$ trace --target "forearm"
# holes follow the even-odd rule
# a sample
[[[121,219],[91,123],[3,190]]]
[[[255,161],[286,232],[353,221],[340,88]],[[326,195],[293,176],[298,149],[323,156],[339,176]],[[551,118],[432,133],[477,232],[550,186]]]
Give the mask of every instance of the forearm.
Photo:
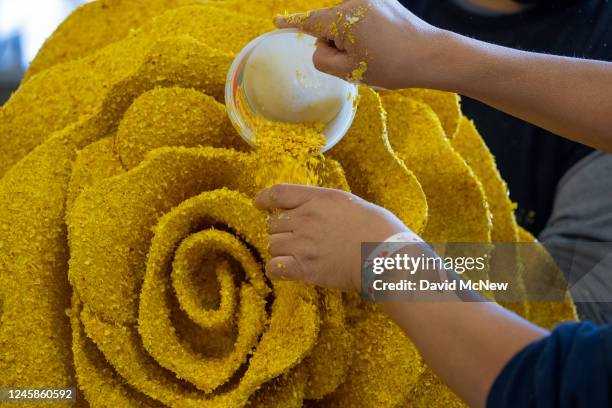
[[[491,302],[403,302],[401,303],[382,303],[383,308],[409,336],[426,361],[443,380],[463,399],[472,406],[484,407],[489,390],[502,368],[515,354],[529,344],[545,336],[547,332]]]
[[[612,67],[612,63],[554,56],[515,50],[486,43],[441,30],[437,43],[432,46],[434,65],[438,67],[431,79],[430,87],[456,92],[475,99],[569,139],[607,151],[612,151]]]

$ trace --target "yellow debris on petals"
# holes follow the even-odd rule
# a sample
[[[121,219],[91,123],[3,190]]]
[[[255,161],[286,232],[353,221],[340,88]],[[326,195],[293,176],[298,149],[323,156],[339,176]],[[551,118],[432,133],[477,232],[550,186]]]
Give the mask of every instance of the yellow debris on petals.
[[[199,0],[147,0],[147,7],[142,7],[142,3],[136,0],[101,0],[87,3],[77,9],[61,24],[47,41],[31,63],[24,77],[24,81],[56,64],[84,57],[96,50],[123,38],[131,32],[154,17],[170,9],[189,4],[196,4]]]
[[[429,215],[425,229],[422,235],[425,240],[431,242],[490,242],[491,220],[489,209],[481,183],[472,170],[452,147],[443,130],[434,112],[428,105],[397,93],[389,93],[382,96],[383,105],[387,111],[389,136],[392,147],[414,173],[421,184],[426,196],[429,209]]]
[[[125,113],[115,136],[114,146],[125,168],[130,170],[143,160],[146,153],[160,147],[169,146],[183,146],[187,147],[210,146],[240,149],[243,150],[247,148],[234,130],[224,107],[212,97],[193,89],[171,87],[169,88],[158,88],[143,94],[136,99]]]
[[[267,26],[260,19],[239,15],[204,3],[170,10],[153,19],[132,34],[83,58],[56,65],[25,82],[20,89],[0,110],[0,143],[5,148],[0,151],[0,175],[55,132],[89,115],[95,114],[101,110],[107,115],[102,124],[112,129],[118,125],[117,114],[128,108],[133,98],[157,86],[179,85],[196,88],[222,101],[226,74],[235,53],[239,51],[246,42],[265,31]],[[121,93],[122,98],[104,106],[103,101],[115,93]],[[39,106],[34,112],[30,107],[34,105]]]
[[[496,243],[505,243],[516,242],[518,238],[518,228],[514,214],[515,204],[510,200],[508,188],[498,171],[493,157],[473,124],[469,119],[462,117],[455,137],[451,139],[451,144],[471,168],[482,183],[492,217],[491,242]],[[497,250],[493,249],[489,262],[491,271],[504,271],[506,276],[490,276],[495,280],[507,282],[513,287],[524,289],[524,283],[517,256],[513,251],[508,251],[502,246]],[[503,302],[502,305],[520,314],[527,313],[527,304],[521,300],[516,302]],[[512,265],[517,266],[514,270],[509,269]]]
[[[366,61],[360,61],[358,65],[351,73],[349,77],[349,80],[353,82],[361,82],[364,78],[365,75],[367,71],[368,65]]]
[[[263,188],[280,183],[286,183],[312,185],[320,185],[321,181],[317,169],[324,159],[320,152],[321,148],[325,145],[326,139],[323,133],[324,125],[320,123],[305,123],[301,124],[274,122],[256,115],[250,121],[254,129],[254,145],[257,150],[260,166],[260,171],[256,179],[256,183]]]
[[[386,113],[383,108],[380,98],[376,92],[366,87],[360,87],[357,112],[352,126],[347,134],[330,152],[330,156],[338,161],[344,169],[349,184],[353,193],[367,200],[384,207],[395,214],[407,225],[417,233],[422,231],[426,222],[428,209],[426,199],[420,184],[414,174],[392,149],[388,139],[387,132]]]
[[[546,328],[550,329],[560,322],[578,320],[575,307],[571,299],[566,280],[549,253],[528,231],[519,227],[519,242],[530,244],[523,248],[519,245],[519,255],[523,269],[522,273],[525,285],[527,299],[540,299],[542,294],[554,290],[564,293],[565,302],[553,301],[532,301],[528,303],[527,318],[534,323]]]
[[[456,136],[452,139],[451,144],[464,159],[482,183],[493,218],[492,223],[491,242],[516,242],[518,237],[518,229],[514,214],[515,204],[510,200],[508,188],[498,171],[493,157],[475,128],[474,123],[462,116]]]
[[[459,95],[453,93],[428,89],[423,89],[411,88],[397,91],[400,94],[428,104],[434,111],[438,117],[448,138],[451,139],[457,134],[463,116],[461,112],[460,101]]]

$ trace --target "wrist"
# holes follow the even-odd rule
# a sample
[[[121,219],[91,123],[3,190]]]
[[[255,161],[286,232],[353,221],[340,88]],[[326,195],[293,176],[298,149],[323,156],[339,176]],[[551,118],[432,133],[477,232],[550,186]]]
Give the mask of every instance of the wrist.
[[[386,233],[375,238],[368,238],[368,240],[363,242],[379,243],[370,253],[360,254],[360,260],[365,261],[364,264],[360,264],[359,270],[354,270],[351,279],[351,287],[355,290],[360,292],[362,289],[361,280],[363,267],[370,262],[373,256],[382,256],[381,253],[386,254],[383,256],[391,256],[394,249],[398,249],[398,243],[407,243],[411,244],[424,242],[421,238],[407,227],[403,226],[395,225],[389,228]],[[386,238],[381,238],[382,235]]]
[[[425,57],[424,87],[428,88],[457,93],[465,95],[470,93],[470,87],[479,82],[478,78],[482,75],[478,72],[486,68],[486,47],[482,47],[480,42],[450,31],[439,29],[435,29],[427,46],[427,53]]]

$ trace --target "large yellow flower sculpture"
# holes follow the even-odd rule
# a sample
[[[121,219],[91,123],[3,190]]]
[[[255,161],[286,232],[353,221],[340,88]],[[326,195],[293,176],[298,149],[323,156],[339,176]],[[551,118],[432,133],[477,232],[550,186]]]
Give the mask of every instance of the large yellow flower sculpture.
[[[100,0],[78,9],[45,44],[19,89],[0,112],[0,387],[38,388],[76,386],[78,405],[97,407],[161,406],[190,407],[292,406],[377,407],[405,405],[444,406],[461,403],[428,369],[404,333],[373,304],[361,304],[357,295],[316,288],[298,282],[270,282],[261,267],[268,257],[265,215],[253,206],[251,199],[266,183],[265,161],[240,140],[228,120],[222,103],[225,75],[234,56],[249,40],[273,28],[270,18],[276,13],[331,5],[326,1],[260,1]],[[513,207],[493,160],[471,122],[461,116],[457,95],[423,90],[410,90],[380,94],[362,87],[356,119],[348,135],[316,165],[316,181],[323,186],[347,189],[394,212],[408,225],[430,241],[515,242],[521,238],[513,216]],[[574,316],[571,304],[530,304],[519,302],[510,306],[527,317],[547,326]],[[511,278],[520,282],[520,271]]]

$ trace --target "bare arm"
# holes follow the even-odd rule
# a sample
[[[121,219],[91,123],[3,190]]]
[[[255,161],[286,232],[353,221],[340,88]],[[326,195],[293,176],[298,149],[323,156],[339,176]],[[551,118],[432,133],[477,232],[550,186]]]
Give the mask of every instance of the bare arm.
[[[408,228],[390,212],[343,191],[296,185],[277,185],[260,193],[254,203],[261,209],[279,209],[270,218],[270,253],[273,257],[266,266],[267,275],[277,279],[296,279],[321,286],[349,290],[360,290],[361,243],[383,241],[397,232],[409,232]],[[382,303],[386,311],[410,337],[427,362],[456,393],[472,406],[484,407],[490,389],[502,368],[520,350],[534,341],[547,335],[546,331],[494,304],[487,302],[463,302],[455,301],[391,303]]]
[[[440,52],[449,63],[440,62],[446,69],[435,87],[466,95],[561,136],[612,153],[612,63],[607,62],[564,57],[520,51],[494,45],[471,39],[444,31],[439,40],[441,44]]]
[[[296,27],[321,38],[314,60],[316,67],[331,74],[348,78],[361,61],[368,64],[363,79],[365,83],[390,89],[420,87],[452,91],[477,99],[494,107],[564,137],[612,153],[612,63],[554,56],[520,51],[494,45],[435,28],[416,17],[395,0],[348,0],[333,9],[323,9],[304,15],[276,19],[280,27]]]

